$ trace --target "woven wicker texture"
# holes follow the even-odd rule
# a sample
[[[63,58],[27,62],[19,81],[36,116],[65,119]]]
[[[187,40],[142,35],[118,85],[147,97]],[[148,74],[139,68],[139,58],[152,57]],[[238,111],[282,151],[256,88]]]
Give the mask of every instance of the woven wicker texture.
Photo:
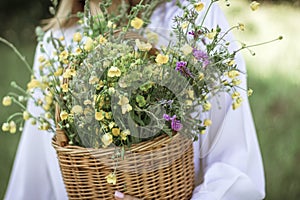
[[[116,160],[111,159],[115,152],[115,148],[88,149],[75,146],[60,147],[53,138],[53,145],[57,152],[62,174],[68,195],[70,200],[97,199],[114,200],[114,192],[117,190],[136,197],[147,200],[152,199],[160,200],[163,199],[182,200],[191,198],[194,185],[194,175],[193,152],[192,141],[178,134],[171,138],[166,136],[157,138],[154,140],[142,143],[132,146],[131,150],[126,152],[124,160],[119,158],[117,162],[117,181],[116,185],[108,184],[105,177],[114,170]]]

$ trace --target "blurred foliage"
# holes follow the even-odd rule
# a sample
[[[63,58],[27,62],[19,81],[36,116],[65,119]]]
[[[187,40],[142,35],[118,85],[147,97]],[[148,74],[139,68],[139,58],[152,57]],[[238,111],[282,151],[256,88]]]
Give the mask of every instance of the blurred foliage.
[[[50,0],[26,0],[28,1],[20,0],[0,0],[0,19],[1,23],[0,30],[0,36],[5,38],[17,45],[22,44],[27,44],[32,43],[35,39],[35,35],[34,30],[36,26],[40,24],[40,20],[43,19],[49,18],[50,16],[48,9],[50,4]]]

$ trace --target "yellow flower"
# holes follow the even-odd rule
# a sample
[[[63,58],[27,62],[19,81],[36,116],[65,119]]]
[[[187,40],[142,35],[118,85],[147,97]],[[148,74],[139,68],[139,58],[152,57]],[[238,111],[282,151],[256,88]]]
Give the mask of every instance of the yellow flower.
[[[148,52],[152,47],[153,46],[149,43],[142,42],[138,39],[135,40],[136,44],[136,45],[140,51],[144,51]]]
[[[116,125],[115,122],[110,122],[108,126],[109,128],[110,129],[111,129]]]
[[[41,125],[40,129],[43,130],[48,130],[50,127],[49,123],[45,122]]]
[[[66,50],[65,50],[61,52],[59,56],[59,60],[62,61],[66,60],[68,58],[69,54]]]
[[[93,47],[93,42],[92,38],[88,37],[86,40],[84,47],[85,50],[87,51],[91,51]]]
[[[42,63],[46,61],[44,60],[46,60],[44,56],[40,56],[38,59],[39,62]]]
[[[207,103],[203,104],[203,107],[204,111],[209,111],[211,108],[211,103],[209,102],[205,102]]]
[[[186,29],[188,27],[189,23],[190,22],[183,22],[181,25],[182,30],[183,29]]]
[[[16,125],[14,121],[11,121],[9,125],[9,132],[12,134],[16,133]]]
[[[247,93],[249,97],[250,96],[253,94],[253,90],[252,89],[248,89]]]
[[[207,38],[212,40],[212,38],[213,40],[216,35],[217,33],[214,29],[213,31],[206,34],[206,36]]]
[[[112,66],[108,71],[108,77],[120,77],[121,76],[121,72],[119,68]]]
[[[236,70],[232,70],[228,72],[228,77],[232,79],[238,76],[239,76],[239,72]]]
[[[238,23],[238,29],[242,31],[246,30],[245,29],[245,25],[242,23]]]
[[[69,88],[68,87],[68,83],[64,83],[66,84],[62,84],[61,87],[63,92],[68,92]]]
[[[99,37],[99,44],[105,44],[107,41],[107,39],[101,35]]]
[[[46,103],[50,105],[53,103],[53,97],[51,93],[49,93],[46,97],[45,95],[45,99],[44,97]]]
[[[190,45],[186,44],[181,48],[181,52],[182,51],[184,55],[188,55],[188,54],[192,53],[193,49]]]
[[[202,10],[204,7],[204,3],[200,2],[199,3],[195,3],[194,6],[195,10],[198,12],[202,11]]]
[[[235,64],[235,60],[230,60],[228,63],[229,66],[233,66]]]
[[[2,104],[5,106],[10,106],[12,103],[12,98],[9,96],[5,96],[2,101]]]
[[[205,127],[206,126],[211,126],[212,122],[210,119],[205,119],[203,123]]]
[[[29,112],[25,111],[23,113],[23,118],[24,120],[28,120],[30,117],[30,116]]]
[[[7,132],[5,131],[9,131],[10,127],[9,123],[5,122],[7,123],[3,123],[2,126],[2,131]]]
[[[103,135],[101,139],[102,143],[103,143],[103,147],[105,148],[109,146],[113,141],[113,138],[111,134],[109,133],[107,133]]]
[[[116,28],[116,23],[115,25],[112,21],[108,21],[107,26],[108,28],[112,28],[112,29]]]
[[[189,89],[188,91],[187,89],[187,93],[190,99],[191,98],[193,101],[194,99],[194,90]]]
[[[112,133],[114,136],[118,136],[120,133],[120,129],[118,128],[114,128],[112,129]]]
[[[81,106],[77,105],[76,105],[72,107],[71,112],[76,114],[80,114],[83,113],[83,108]]]
[[[122,131],[120,135],[122,140],[126,140],[128,135],[130,135],[130,131],[129,130],[125,130],[123,131]]]
[[[71,78],[72,76],[76,76],[76,70],[74,69],[68,69],[70,68],[66,69],[66,70],[63,74],[63,78]]]
[[[255,1],[253,1],[252,3],[251,1],[250,7],[252,11],[256,11],[259,7],[260,5],[261,4]]]
[[[60,41],[64,41],[65,39],[62,35],[59,39]]]
[[[98,121],[100,121],[104,119],[103,111],[98,111],[100,112],[95,112],[95,119]]]
[[[107,183],[112,184],[114,184],[115,186],[116,182],[116,175],[113,173],[111,173],[105,177],[107,181]]]
[[[200,73],[198,77],[200,81],[204,79],[204,73]]]
[[[30,79],[32,80],[27,84],[27,88],[28,90],[36,88],[44,88],[44,85],[39,81],[33,78],[34,79]]]
[[[189,100],[186,100],[185,103],[187,106],[192,106],[193,105],[193,101]]]
[[[232,84],[235,86],[236,86],[241,84],[241,80],[236,78],[232,80]]]
[[[73,36],[73,41],[76,42],[80,42],[82,39],[82,34],[78,32],[76,32]]]
[[[60,114],[61,121],[62,119],[63,121],[67,119],[68,117],[68,113],[66,111],[62,111]]]
[[[164,64],[168,63],[169,59],[170,58],[166,55],[158,54],[155,60],[158,64]]]
[[[30,125],[36,125],[37,121],[36,123],[36,119],[32,118],[30,123],[32,124]]]
[[[44,106],[43,104],[43,108],[45,111],[49,111],[51,107],[50,106],[49,104],[45,104]]]
[[[58,67],[56,71],[54,72],[54,76],[58,76],[62,75],[63,71],[63,68],[62,67]]]
[[[112,113],[110,112],[106,112],[105,115],[106,120],[107,119],[111,119],[112,117]]]
[[[47,119],[51,119],[52,116],[50,112],[46,112],[45,115],[46,120]]]
[[[126,114],[124,113],[128,112],[132,110],[132,107],[129,103],[129,99],[125,96],[121,96],[119,101],[118,104],[119,105],[120,105],[122,110],[122,114]]]
[[[131,22],[131,26],[136,29],[139,29],[143,26],[144,22],[143,20],[137,17],[135,17]]]
[[[236,91],[232,94],[232,98],[235,99],[239,97],[240,97],[240,93]]]
[[[234,102],[232,105],[232,109],[235,110],[241,106],[241,103]]]

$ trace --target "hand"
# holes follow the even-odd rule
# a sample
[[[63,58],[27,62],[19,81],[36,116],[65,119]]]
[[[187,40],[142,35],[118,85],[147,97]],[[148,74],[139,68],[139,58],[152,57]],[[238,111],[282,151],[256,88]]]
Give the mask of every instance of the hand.
[[[136,198],[129,195],[126,195],[118,191],[116,191],[115,194],[115,199],[118,200],[141,200],[138,198]]]

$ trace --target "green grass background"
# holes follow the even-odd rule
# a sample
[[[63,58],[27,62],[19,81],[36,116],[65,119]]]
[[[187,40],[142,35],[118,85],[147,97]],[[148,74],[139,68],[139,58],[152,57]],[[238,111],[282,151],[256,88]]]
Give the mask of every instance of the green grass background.
[[[263,46],[258,47],[251,49],[257,53],[254,57],[245,51],[244,56],[247,63],[248,71],[248,84],[255,91],[250,100],[265,167],[267,196],[267,200],[279,200],[284,199],[295,200],[300,198],[300,172],[299,168],[300,160],[300,145],[298,144],[300,140],[300,102],[300,80],[299,76],[300,72],[300,28],[297,24],[300,16],[299,8],[294,8],[287,5],[276,5],[262,4],[261,9],[255,12],[251,12],[246,2],[239,0],[232,0],[232,6],[228,8],[221,4],[231,25],[241,22],[246,23],[246,31],[242,33],[236,32],[235,33],[237,39],[249,44],[275,38],[282,34],[284,40]],[[0,43],[0,97],[3,97],[11,89],[9,85],[11,81],[16,80],[19,84],[24,85],[29,79],[29,74],[22,64],[9,48]],[[4,195],[17,146],[20,134],[12,135],[0,132],[0,198],[2,199]],[[18,47],[31,64],[34,52],[35,44],[25,45]],[[0,121],[3,122],[15,108],[4,108],[1,104],[0,109]]]

